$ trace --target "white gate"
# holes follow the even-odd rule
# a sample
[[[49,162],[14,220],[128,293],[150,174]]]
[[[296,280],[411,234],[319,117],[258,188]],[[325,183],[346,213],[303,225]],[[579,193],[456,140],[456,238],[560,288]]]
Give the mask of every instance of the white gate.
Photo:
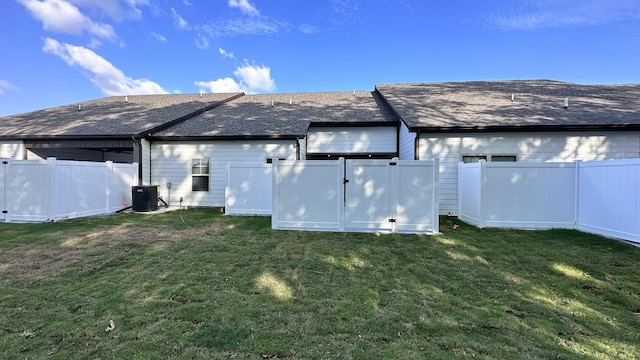
[[[317,230],[332,231],[434,233],[438,232],[438,161],[358,160],[340,160],[334,161],[274,161],[273,172],[273,195],[272,228],[277,229]]]

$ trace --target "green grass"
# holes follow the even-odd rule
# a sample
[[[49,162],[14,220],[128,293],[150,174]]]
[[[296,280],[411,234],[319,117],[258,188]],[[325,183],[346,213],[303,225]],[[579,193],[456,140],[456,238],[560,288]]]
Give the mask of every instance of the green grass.
[[[458,358],[517,359],[640,359],[640,249],[619,242],[569,230],[529,231],[478,229],[462,223],[457,230],[450,229],[449,218],[442,218],[442,235],[434,236],[272,231],[269,217],[227,217],[214,210],[199,209],[153,215],[133,213],[40,224],[0,224],[0,359],[185,359],[276,358],[299,359],[453,359]],[[106,332],[110,320],[114,321],[116,329]]]

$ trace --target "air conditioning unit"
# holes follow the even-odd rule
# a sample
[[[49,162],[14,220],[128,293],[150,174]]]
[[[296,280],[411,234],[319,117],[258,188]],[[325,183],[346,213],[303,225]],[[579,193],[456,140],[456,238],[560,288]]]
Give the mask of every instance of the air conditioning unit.
[[[150,186],[132,186],[132,210],[136,212],[145,212],[154,211],[158,209],[158,185],[154,185]]]

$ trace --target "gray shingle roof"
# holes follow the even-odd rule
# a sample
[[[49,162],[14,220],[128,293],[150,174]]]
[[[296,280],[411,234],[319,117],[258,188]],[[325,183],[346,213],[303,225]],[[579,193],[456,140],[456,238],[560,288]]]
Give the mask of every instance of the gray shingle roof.
[[[429,130],[466,129],[471,130],[539,128],[585,128],[640,127],[640,85],[583,85],[547,80],[526,80],[524,81],[489,81],[409,84],[389,84],[377,85],[376,88],[389,103],[411,130]],[[564,108],[564,98],[568,98],[568,108]]]
[[[239,94],[162,94],[160,95],[142,95],[114,96],[20,114],[8,116],[0,118],[0,136],[22,138],[70,136],[129,136],[146,132],[157,127]]]
[[[395,123],[398,119],[375,92],[321,92],[311,93],[247,95],[243,96],[188,120],[152,135],[164,137],[288,137],[304,136],[311,125],[352,124]]]

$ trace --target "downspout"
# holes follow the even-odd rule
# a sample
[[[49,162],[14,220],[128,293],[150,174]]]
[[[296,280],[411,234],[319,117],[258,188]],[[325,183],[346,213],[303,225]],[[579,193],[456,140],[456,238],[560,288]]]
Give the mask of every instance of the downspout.
[[[136,161],[135,157],[137,157],[138,167],[138,185],[142,185],[142,181],[143,177],[142,168],[143,165],[142,160],[142,144],[140,140],[136,140],[135,136],[133,134],[131,137],[134,144],[134,161]]]

